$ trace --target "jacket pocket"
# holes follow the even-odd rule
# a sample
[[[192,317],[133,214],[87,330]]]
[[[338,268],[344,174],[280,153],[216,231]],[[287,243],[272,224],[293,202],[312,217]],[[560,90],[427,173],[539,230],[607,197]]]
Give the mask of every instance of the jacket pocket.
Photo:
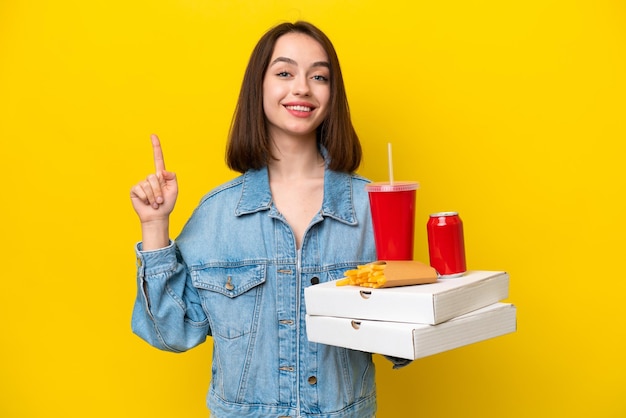
[[[266,279],[266,265],[253,264],[251,265],[225,266],[216,266],[192,268],[191,273],[192,281],[200,296],[211,326],[211,335],[229,339],[237,338],[250,333],[258,319],[258,314],[263,294],[263,284]]]

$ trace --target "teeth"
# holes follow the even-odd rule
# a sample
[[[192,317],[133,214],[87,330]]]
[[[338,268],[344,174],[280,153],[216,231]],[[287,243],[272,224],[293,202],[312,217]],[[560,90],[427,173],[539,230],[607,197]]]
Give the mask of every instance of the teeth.
[[[308,107],[299,105],[295,106],[286,106],[287,108],[288,109],[297,111],[310,112],[312,108]]]

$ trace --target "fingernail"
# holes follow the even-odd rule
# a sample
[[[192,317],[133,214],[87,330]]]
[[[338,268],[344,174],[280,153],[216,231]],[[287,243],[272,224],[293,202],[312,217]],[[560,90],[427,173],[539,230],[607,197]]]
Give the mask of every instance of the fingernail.
[[[163,198],[160,196],[156,198],[156,202],[159,204],[162,204],[163,202]]]
[[[155,202],[156,203],[153,203],[152,207],[155,209],[159,209],[160,205],[159,204]]]

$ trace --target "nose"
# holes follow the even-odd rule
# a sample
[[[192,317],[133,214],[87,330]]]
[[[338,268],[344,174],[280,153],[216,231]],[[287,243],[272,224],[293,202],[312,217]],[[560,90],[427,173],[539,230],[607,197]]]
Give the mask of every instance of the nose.
[[[294,81],[292,87],[292,94],[299,96],[308,96],[310,92],[309,79],[305,76],[299,76],[294,78]]]

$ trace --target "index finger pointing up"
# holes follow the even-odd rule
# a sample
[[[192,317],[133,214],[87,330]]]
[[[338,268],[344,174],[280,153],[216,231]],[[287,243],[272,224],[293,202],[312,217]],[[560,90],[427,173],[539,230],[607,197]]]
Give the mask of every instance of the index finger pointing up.
[[[153,154],[156,173],[158,174],[165,171],[165,166],[162,149],[160,143],[158,136],[152,133],[151,139],[153,150]]]

